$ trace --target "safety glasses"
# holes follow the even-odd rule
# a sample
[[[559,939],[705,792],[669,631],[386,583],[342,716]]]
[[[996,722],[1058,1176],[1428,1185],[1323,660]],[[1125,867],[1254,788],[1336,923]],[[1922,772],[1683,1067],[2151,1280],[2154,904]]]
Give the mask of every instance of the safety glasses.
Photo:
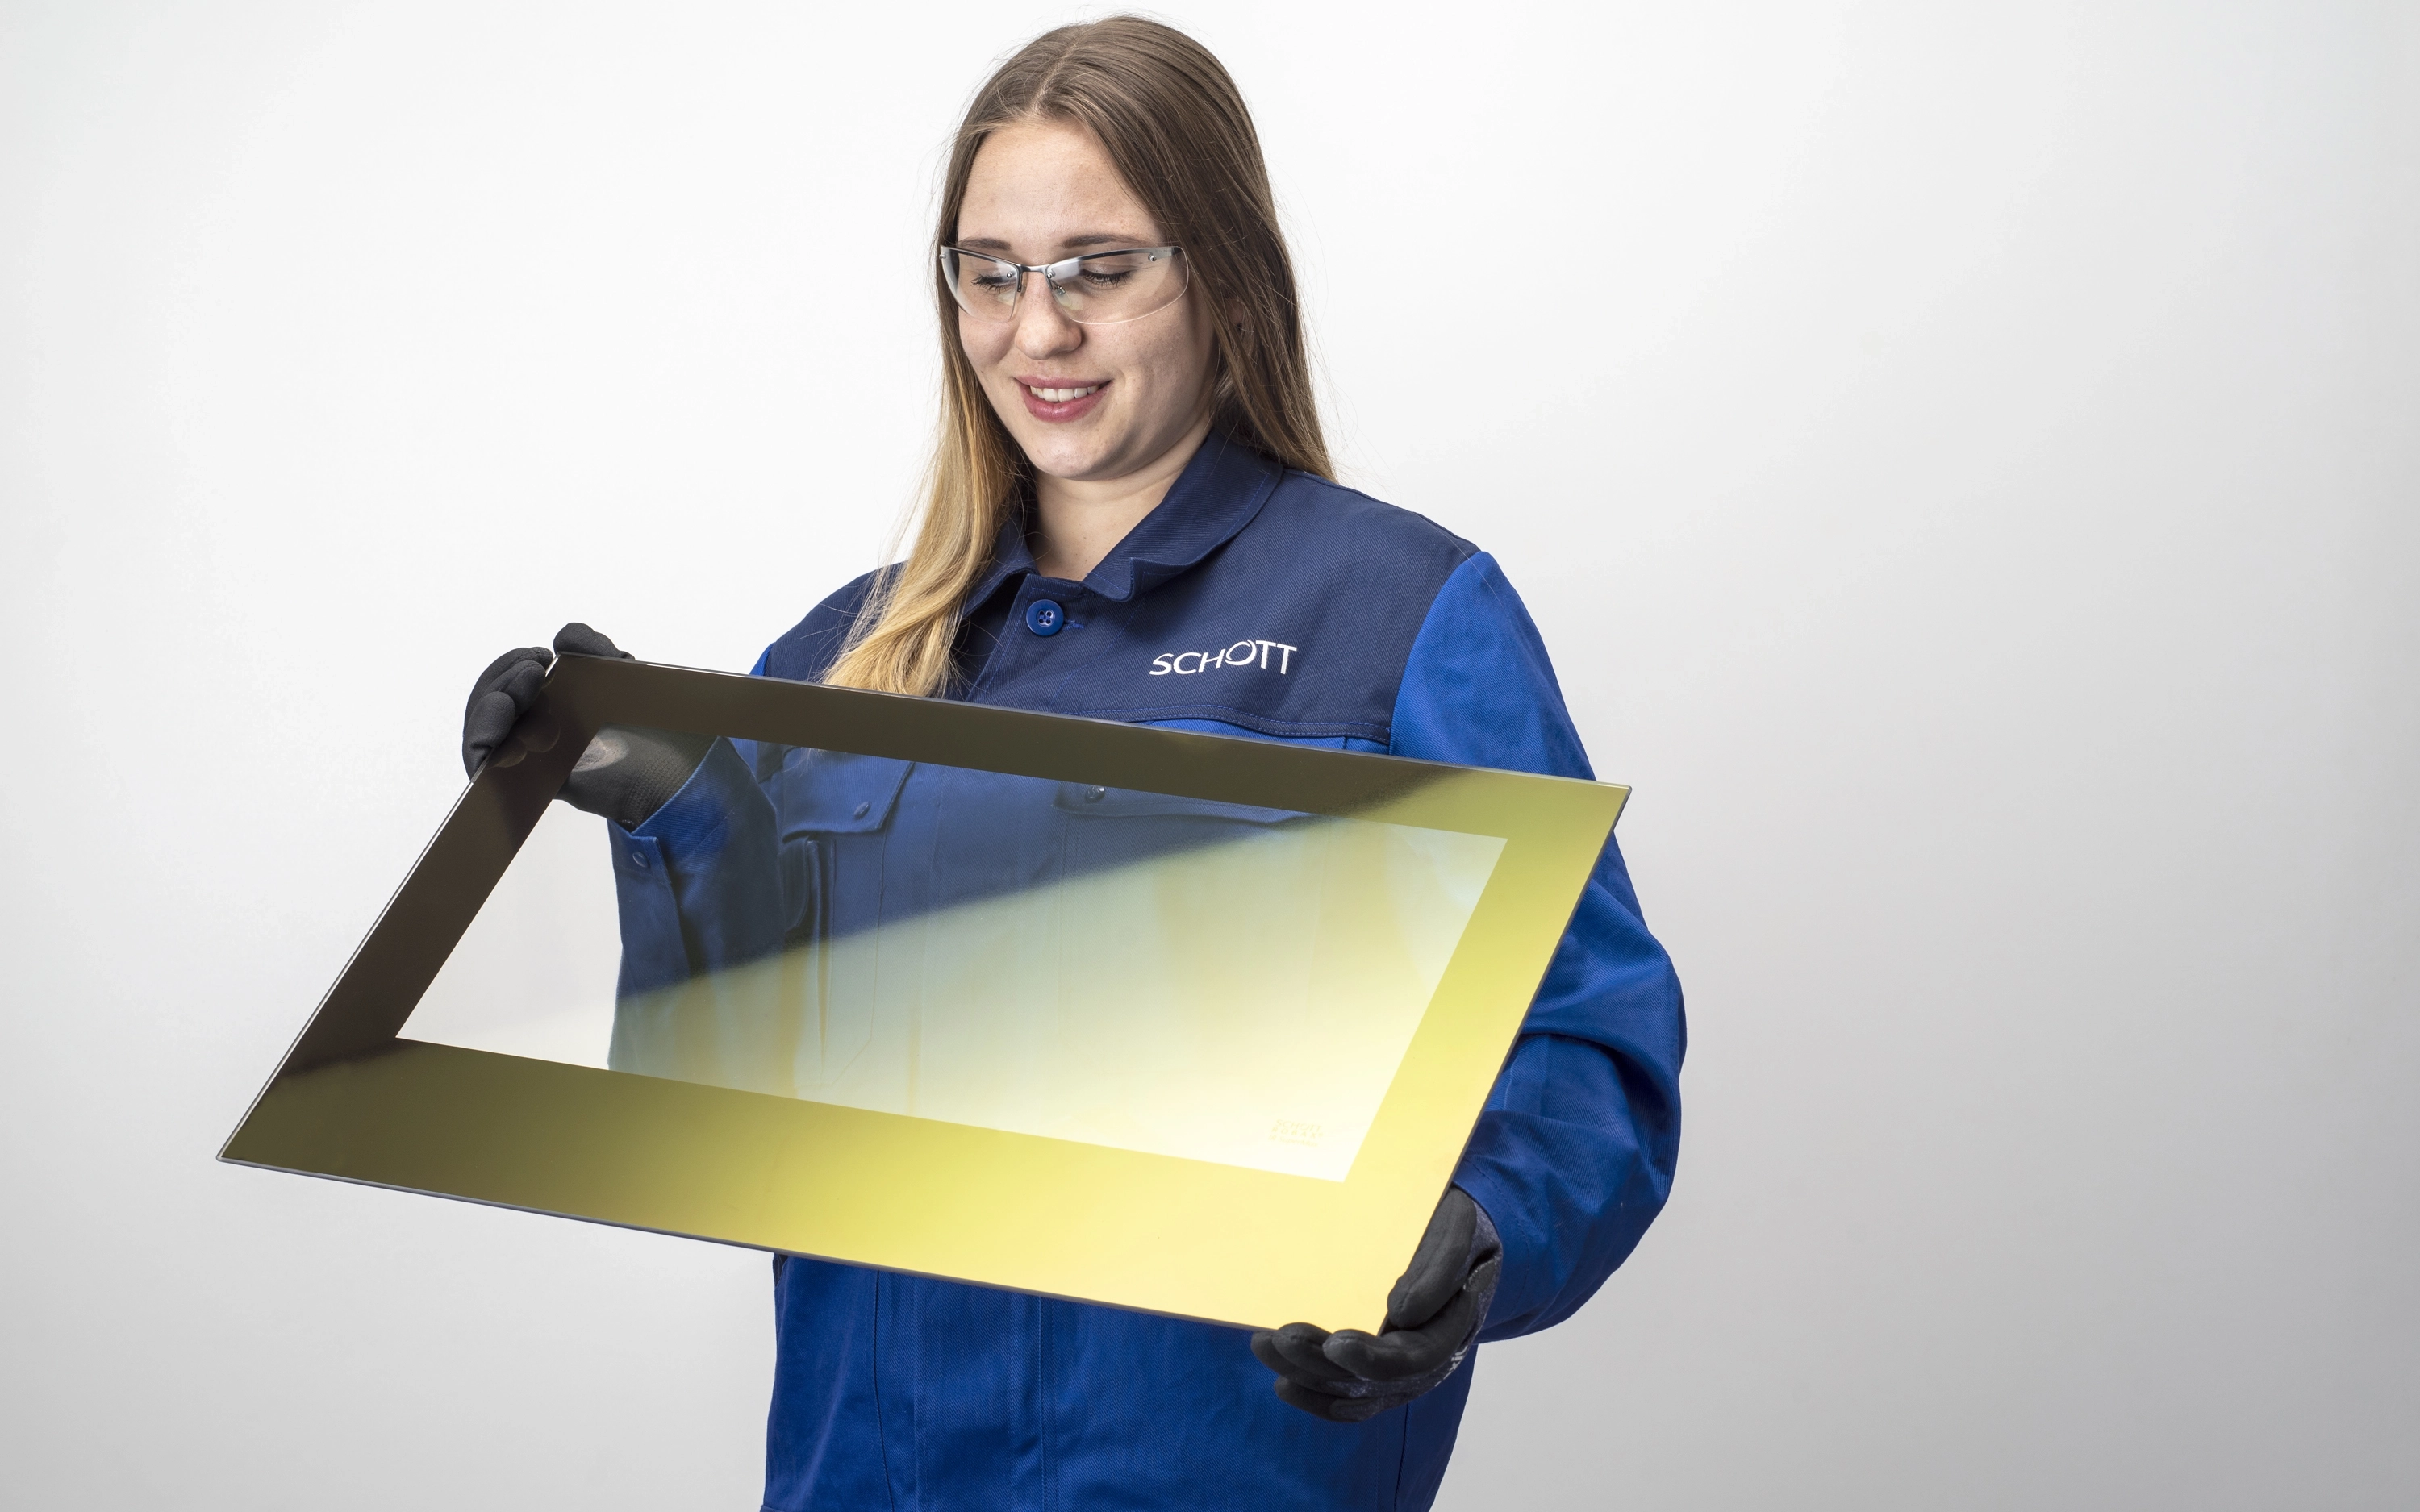
[[[1182,298],[1188,281],[1183,250],[1175,245],[1124,249],[1081,255],[1046,265],[1023,265],[959,248],[943,247],[939,254],[943,279],[961,310],[980,320],[1003,323],[1015,319],[1028,274],[1039,275],[1048,287],[1057,308],[1068,320],[1086,325],[1116,325],[1156,313]]]

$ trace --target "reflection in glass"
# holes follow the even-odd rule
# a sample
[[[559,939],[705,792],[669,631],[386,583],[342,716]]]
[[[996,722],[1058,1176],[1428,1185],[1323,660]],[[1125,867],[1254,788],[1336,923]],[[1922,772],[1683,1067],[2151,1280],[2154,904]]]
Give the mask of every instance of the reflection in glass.
[[[1503,847],[1501,839],[741,741],[719,740],[679,795],[629,830],[554,806],[403,1033],[408,1037],[590,1064],[609,1017],[612,1069],[970,1125],[1342,1180]],[[607,916],[618,932],[619,967],[610,994],[598,967]],[[572,851],[549,830],[580,832]]]

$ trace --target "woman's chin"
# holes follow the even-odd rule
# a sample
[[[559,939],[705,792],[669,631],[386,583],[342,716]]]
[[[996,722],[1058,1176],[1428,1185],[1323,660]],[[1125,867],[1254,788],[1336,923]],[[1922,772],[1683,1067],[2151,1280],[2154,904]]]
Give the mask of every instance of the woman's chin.
[[[1050,435],[1032,439],[1018,438],[1030,461],[1038,472],[1063,481],[1077,482],[1102,481],[1121,474],[1121,449],[1104,439],[1074,436],[1054,430]]]

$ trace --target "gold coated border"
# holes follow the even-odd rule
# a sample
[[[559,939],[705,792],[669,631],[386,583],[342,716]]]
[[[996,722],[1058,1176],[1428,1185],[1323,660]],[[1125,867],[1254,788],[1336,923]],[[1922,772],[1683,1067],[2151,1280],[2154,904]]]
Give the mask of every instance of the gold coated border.
[[[466,791],[223,1149],[221,1160],[1254,1328],[1298,1320],[1373,1330],[1464,1146],[1628,791],[1622,787],[614,660],[561,657],[513,738]],[[1346,1179],[1339,1182],[403,1040],[396,1036],[600,724],[683,730],[1037,778],[1497,836],[1506,845]]]

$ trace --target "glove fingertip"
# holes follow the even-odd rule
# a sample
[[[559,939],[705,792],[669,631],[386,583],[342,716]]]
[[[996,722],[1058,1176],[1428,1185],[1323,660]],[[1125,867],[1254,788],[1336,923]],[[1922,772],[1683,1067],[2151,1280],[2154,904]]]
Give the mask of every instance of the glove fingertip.
[[[525,704],[539,685],[543,683],[551,669],[551,660],[532,658],[516,664],[497,682],[496,690],[505,692],[517,702]]]
[[[1255,1358],[1272,1371],[1283,1371],[1286,1362],[1276,1347],[1274,1334],[1269,1331],[1258,1331],[1249,1335],[1249,1348]]]
[[[583,622],[568,622],[559,630],[554,639],[554,650],[559,654],[580,655],[608,658],[635,659],[630,654],[620,650],[611,639]]]
[[[1293,1323],[1265,1335],[1265,1346],[1255,1344],[1255,1355],[1279,1374],[1304,1385],[1333,1384],[1353,1380],[1353,1371],[1333,1362],[1324,1349],[1331,1335],[1308,1323]]]
[[[1348,1400],[1308,1390],[1293,1381],[1280,1377],[1274,1384],[1274,1394],[1286,1405],[1316,1418],[1330,1422],[1350,1421],[1338,1416],[1338,1409]]]
[[[483,690],[498,679],[516,664],[534,658],[542,663],[550,661],[552,654],[544,647],[517,647],[499,656],[480,673],[475,683],[475,689]]]
[[[490,690],[474,698],[465,716],[463,748],[466,764],[473,771],[489,757],[509,733],[520,711],[510,696],[500,691]]]

